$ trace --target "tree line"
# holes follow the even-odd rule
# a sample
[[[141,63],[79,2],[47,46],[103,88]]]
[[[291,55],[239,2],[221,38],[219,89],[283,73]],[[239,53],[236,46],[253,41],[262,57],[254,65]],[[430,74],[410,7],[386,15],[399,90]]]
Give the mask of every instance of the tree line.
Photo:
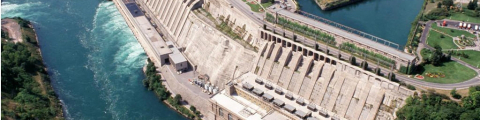
[[[480,120],[480,86],[474,86],[469,88],[468,96],[462,98],[460,103],[455,102],[447,99],[450,99],[444,95],[433,92],[423,92],[421,96],[415,96],[407,98],[406,105],[399,109],[396,113],[397,119],[404,120]]]
[[[40,54],[37,50],[36,43],[32,43],[26,40],[24,42],[14,43],[9,40],[8,35],[2,35],[1,50],[1,76],[2,88],[1,86],[2,102],[1,109],[2,119],[62,119],[62,113],[60,104],[55,93],[50,85],[50,80],[43,64]],[[20,18],[13,18],[21,25],[22,29],[33,29],[28,26],[29,22]]]

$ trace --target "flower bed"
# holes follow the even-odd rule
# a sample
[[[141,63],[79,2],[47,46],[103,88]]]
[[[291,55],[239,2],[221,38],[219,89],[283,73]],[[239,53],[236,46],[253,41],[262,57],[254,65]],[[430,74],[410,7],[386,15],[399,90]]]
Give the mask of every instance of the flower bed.
[[[417,75],[419,74],[415,75],[415,78],[420,79],[424,80],[423,79],[425,78],[421,75]]]
[[[444,75],[446,74],[437,72],[431,73],[428,72],[424,74],[427,75],[425,76],[432,78],[443,78],[446,76]]]

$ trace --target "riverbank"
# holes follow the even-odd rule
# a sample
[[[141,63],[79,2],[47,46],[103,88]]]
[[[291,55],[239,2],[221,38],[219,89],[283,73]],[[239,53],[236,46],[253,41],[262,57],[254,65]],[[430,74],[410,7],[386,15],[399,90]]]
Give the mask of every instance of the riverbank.
[[[185,106],[183,101],[181,95],[177,94],[178,95],[172,95],[172,93],[168,90],[166,85],[163,84],[161,79],[161,75],[157,73],[157,69],[150,59],[148,59],[146,65],[143,69],[144,72],[146,77],[143,81],[144,86],[149,90],[154,92],[157,97],[165,104],[170,108],[174,110],[185,117],[191,119],[201,119],[200,116],[200,112],[196,111],[196,108],[189,107],[191,108],[189,109]]]
[[[47,71],[47,67],[43,64],[43,59],[41,55],[37,37],[35,30],[32,24],[28,21],[18,17],[10,18],[2,19],[2,99],[2,119],[64,119],[63,116],[62,106],[50,83],[51,81]],[[8,26],[4,26],[4,24],[9,24]]]

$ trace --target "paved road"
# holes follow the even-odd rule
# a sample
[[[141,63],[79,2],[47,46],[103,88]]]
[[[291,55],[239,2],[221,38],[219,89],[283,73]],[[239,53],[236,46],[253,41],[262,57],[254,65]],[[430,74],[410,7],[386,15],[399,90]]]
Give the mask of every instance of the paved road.
[[[460,89],[465,88],[467,88],[474,85],[480,85],[480,79],[478,76],[470,80],[459,83],[451,84],[446,84],[432,83],[419,80],[413,78],[409,78],[409,77],[405,75],[397,74],[396,77],[398,80],[417,86],[422,86],[432,88],[450,90],[454,88]],[[240,0],[228,0],[231,4],[233,6],[241,11],[248,17],[260,26],[262,26],[264,23],[267,24],[267,29],[271,29],[276,31],[281,32],[285,31],[286,35],[286,37],[291,38],[293,38],[293,32],[277,27],[267,22],[263,21],[263,17],[252,14],[252,12],[248,6]],[[326,45],[317,43],[316,41],[306,38],[299,36],[298,41],[308,46],[315,46],[315,44],[318,44],[321,49],[326,49],[327,47]],[[337,56],[339,52],[338,50],[333,48],[329,47],[330,53],[333,56]],[[381,67],[381,70],[383,74],[387,74],[392,70]],[[350,54],[344,52],[340,52],[342,57],[342,58],[346,58],[350,57]],[[367,62],[372,66],[376,66],[376,63]],[[421,37],[428,35],[428,32],[427,33],[423,32]],[[357,59],[357,64],[361,63],[362,61],[361,59]],[[423,42],[422,43],[426,42],[426,38],[421,38]],[[464,64],[465,66],[465,64],[462,60],[458,63]],[[466,63],[466,66],[470,68],[473,67],[467,64]],[[430,48],[432,47],[428,46],[428,45],[424,47]],[[479,72],[480,72],[478,69],[473,69]],[[458,61],[454,58],[453,59],[453,60]],[[429,30],[429,26],[427,30],[428,31]]]

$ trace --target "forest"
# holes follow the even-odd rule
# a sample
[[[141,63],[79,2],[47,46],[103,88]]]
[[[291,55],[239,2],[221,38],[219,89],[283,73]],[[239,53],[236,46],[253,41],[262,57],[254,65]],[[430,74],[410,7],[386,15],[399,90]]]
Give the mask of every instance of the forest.
[[[397,119],[404,120],[480,120],[480,86],[474,86],[469,88],[468,96],[462,98],[460,102],[453,101],[449,99],[446,95],[436,93],[431,91],[422,93],[421,96],[417,96],[409,97],[406,101],[406,105],[404,106],[396,112]]]
[[[32,27],[29,22],[20,18],[12,18],[17,21],[21,27],[24,40],[21,42],[16,43],[12,42],[7,34],[2,32],[1,53],[1,83],[2,81],[1,94],[2,97],[1,102],[1,119],[63,119],[62,109],[56,94],[50,84],[50,79],[42,60],[36,40],[34,40],[35,36],[27,36],[30,35],[35,35]]]

